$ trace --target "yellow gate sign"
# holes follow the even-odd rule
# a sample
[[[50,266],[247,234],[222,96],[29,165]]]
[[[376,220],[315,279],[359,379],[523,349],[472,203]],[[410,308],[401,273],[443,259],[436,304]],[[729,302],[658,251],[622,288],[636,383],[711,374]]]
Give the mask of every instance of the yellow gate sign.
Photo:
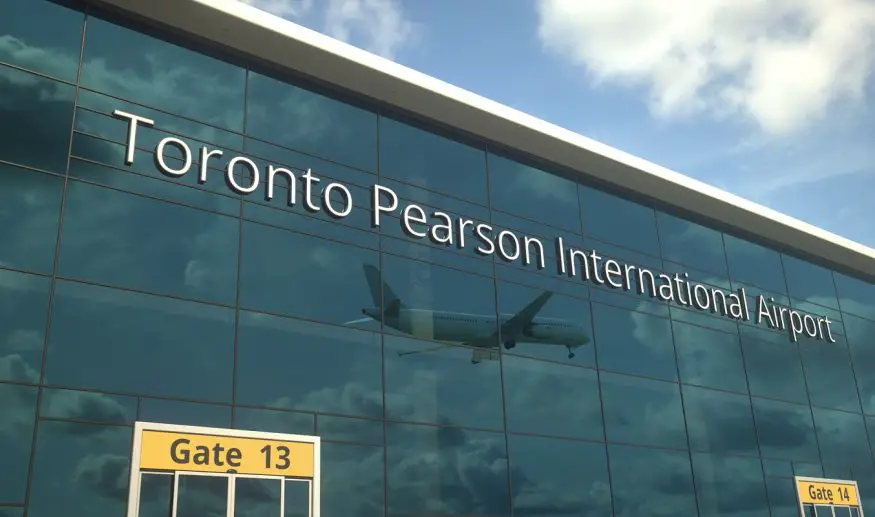
[[[843,507],[856,507],[862,516],[862,508],[857,481],[802,477],[794,478],[801,515],[807,515],[805,509],[810,506]]]
[[[193,514],[212,514],[213,508],[205,506],[205,493],[218,499],[225,510],[216,510],[218,517],[234,517],[250,511],[248,499],[237,497],[237,487],[261,486],[266,491],[264,500],[259,500],[259,505],[275,505],[274,515],[302,514],[308,517],[320,517],[321,483],[320,437],[313,436],[145,422],[135,422],[134,429],[128,497],[127,517],[140,517],[141,505],[154,503],[142,497],[144,486],[159,492],[170,501],[170,517],[177,517],[177,508],[189,508]]]
[[[211,434],[173,431],[143,430],[140,457],[140,470],[230,473],[256,475],[287,476],[310,478],[314,477],[314,444],[307,442]]]

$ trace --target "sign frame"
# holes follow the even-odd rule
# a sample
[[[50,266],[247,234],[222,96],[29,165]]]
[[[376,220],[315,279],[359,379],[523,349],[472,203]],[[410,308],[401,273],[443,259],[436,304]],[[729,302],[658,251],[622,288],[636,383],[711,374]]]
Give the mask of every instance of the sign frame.
[[[317,436],[268,432],[223,428],[174,424],[140,421],[135,421],[134,428],[131,459],[129,471],[127,517],[138,517],[139,512],[142,471],[140,467],[142,458],[143,433],[147,431],[192,434],[229,438],[256,439],[260,440],[294,442],[309,444],[313,447],[313,477],[277,476],[279,478],[310,481],[310,508],[309,517],[321,517],[321,438]],[[268,476],[238,474],[218,474],[245,478],[272,477]],[[184,469],[162,473],[176,477],[179,473],[190,473]],[[175,501],[176,495],[175,491],[172,496]]]
[[[860,493],[857,481],[853,480],[828,478],[822,478],[802,476],[794,476],[794,491],[796,495],[799,513],[800,517],[805,517],[804,504],[802,500],[802,495],[799,491],[800,482],[807,482],[829,484],[848,485],[852,485],[856,492],[858,503],[857,505],[845,504],[847,505],[837,504],[824,504],[815,506],[825,506],[833,508],[833,515],[835,515],[834,507],[857,508],[859,517],[865,517]]]

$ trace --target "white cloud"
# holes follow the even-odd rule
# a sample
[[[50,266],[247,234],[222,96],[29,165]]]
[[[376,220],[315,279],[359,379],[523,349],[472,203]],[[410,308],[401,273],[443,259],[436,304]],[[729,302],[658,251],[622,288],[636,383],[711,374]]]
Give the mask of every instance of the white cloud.
[[[312,10],[313,4],[313,0],[241,0],[247,4],[252,5],[260,9],[285,18],[293,18],[303,16],[307,14]]]
[[[654,2],[647,0],[617,0],[610,2],[571,0],[538,0],[539,35],[546,48],[586,67],[596,81],[648,87],[652,112],[659,117],[683,116],[707,112],[717,116],[742,115],[755,121],[765,133],[784,136],[815,122],[838,102],[860,100],[875,63],[875,2],[868,0],[673,0]]]
[[[300,23],[315,24],[317,29],[335,38],[358,46],[392,60],[399,48],[415,34],[415,25],[406,18],[398,0],[327,0],[318,4],[320,8],[324,6],[326,11],[319,13],[313,13],[314,2],[310,0],[242,0],[246,3],[271,13]]]
[[[329,0],[326,18],[326,30],[329,35],[344,41],[351,41],[355,34],[364,41],[368,50],[388,58],[393,57],[399,47],[413,35],[414,29],[413,24],[405,18],[400,6],[393,0]]]

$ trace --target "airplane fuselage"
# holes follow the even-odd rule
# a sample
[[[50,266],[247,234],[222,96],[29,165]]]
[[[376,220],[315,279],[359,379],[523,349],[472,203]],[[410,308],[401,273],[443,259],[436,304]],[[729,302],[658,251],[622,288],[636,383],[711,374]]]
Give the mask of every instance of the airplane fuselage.
[[[495,338],[498,327],[496,316],[423,309],[402,308],[395,314],[387,315],[374,307],[361,311],[366,315],[378,321],[382,321],[385,325],[412,336],[433,340],[465,343],[475,345],[498,346]],[[510,349],[518,342],[536,343],[574,348],[584,345],[589,341],[586,328],[563,319],[537,317],[513,340],[507,341],[503,344]],[[511,319],[513,315],[499,315],[499,322],[502,326]]]

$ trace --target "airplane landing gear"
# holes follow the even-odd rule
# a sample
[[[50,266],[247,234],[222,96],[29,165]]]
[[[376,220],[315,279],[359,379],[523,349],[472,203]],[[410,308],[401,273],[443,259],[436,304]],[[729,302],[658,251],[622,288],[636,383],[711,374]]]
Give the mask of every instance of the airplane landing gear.
[[[567,347],[568,351],[568,358],[571,359],[575,357],[575,353],[572,351],[571,347]]]

